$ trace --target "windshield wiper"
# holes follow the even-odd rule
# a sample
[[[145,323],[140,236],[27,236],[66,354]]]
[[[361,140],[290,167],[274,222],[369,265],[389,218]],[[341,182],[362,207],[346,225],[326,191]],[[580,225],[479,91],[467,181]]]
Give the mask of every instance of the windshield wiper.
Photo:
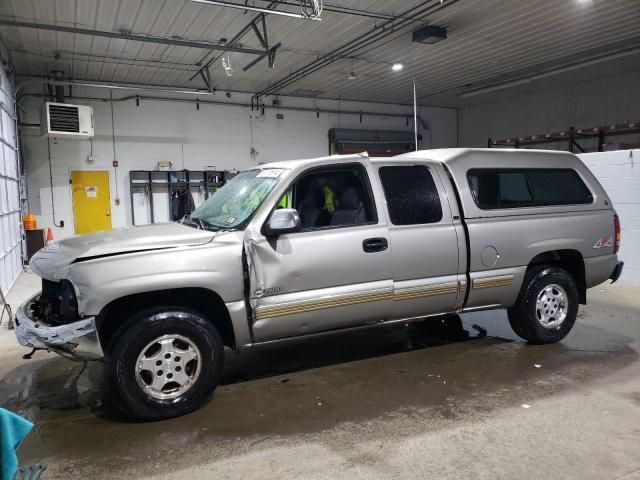
[[[200,217],[194,217],[190,216],[186,218],[188,218],[193,221],[197,222],[197,223],[200,227],[203,230],[207,230],[218,231],[219,229],[217,226],[205,220]]]

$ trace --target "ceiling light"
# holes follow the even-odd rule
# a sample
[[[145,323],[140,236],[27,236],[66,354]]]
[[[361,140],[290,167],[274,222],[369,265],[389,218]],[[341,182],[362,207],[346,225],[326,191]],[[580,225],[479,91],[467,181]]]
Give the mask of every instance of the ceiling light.
[[[391,68],[392,68],[393,71],[396,72],[403,70],[404,67],[402,63],[394,63]]]
[[[351,61],[351,69],[347,79],[352,81],[357,79],[357,75],[354,72],[354,63],[352,58]]]

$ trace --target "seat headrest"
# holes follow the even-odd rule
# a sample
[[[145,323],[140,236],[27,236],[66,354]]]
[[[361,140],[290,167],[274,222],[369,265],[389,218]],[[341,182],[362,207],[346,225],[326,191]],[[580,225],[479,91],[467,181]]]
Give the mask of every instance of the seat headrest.
[[[360,208],[361,204],[361,200],[355,188],[351,187],[344,191],[340,199],[340,210],[356,210]]]
[[[304,205],[308,207],[311,206],[317,208],[322,208],[324,204],[324,195],[320,187],[316,183],[312,183],[307,191],[303,200]]]

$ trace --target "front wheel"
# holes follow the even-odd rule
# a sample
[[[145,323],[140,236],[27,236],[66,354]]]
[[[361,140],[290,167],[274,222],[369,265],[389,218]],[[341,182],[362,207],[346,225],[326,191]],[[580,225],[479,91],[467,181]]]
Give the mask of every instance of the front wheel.
[[[209,399],[218,383],[222,372],[224,357],[224,348],[220,335],[212,324],[197,312],[177,307],[164,307],[141,312],[134,316],[118,331],[109,345],[105,359],[105,373],[107,382],[120,409],[129,416],[136,419],[155,420],[179,416],[195,410]]]
[[[572,276],[562,268],[547,265],[532,268],[526,273],[522,289],[515,305],[507,310],[510,325],[516,334],[530,343],[537,344],[553,343],[562,340],[569,332],[573,326],[577,316],[579,300],[576,284]]]

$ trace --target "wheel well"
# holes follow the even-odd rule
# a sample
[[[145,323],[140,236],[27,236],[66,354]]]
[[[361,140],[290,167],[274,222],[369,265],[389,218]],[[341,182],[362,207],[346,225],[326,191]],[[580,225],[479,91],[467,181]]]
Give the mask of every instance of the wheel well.
[[[161,290],[131,295],[117,299],[106,306],[99,315],[98,332],[100,341],[104,351],[117,330],[122,325],[134,314],[140,311],[164,305],[178,306],[192,309],[206,317],[218,330],[223,340],[224,345],[235,350],[235,337],[230,315],[222,299],[213,291],[203,288],[180,288],[176,289]]]
[[[578,288],[579,302],[586,305],[586,286],[584,261],[581,253],[575,250],[555,250],[538,254],[532,259],[527,268],[543,264],[548,264],[555,265],[564,269],[572,276]]]

